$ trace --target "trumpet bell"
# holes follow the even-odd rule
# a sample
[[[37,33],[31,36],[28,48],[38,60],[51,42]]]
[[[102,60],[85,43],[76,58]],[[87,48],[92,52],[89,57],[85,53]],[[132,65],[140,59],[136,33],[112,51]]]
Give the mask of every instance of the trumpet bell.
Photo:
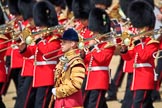
[[[130,38],[130,34],[129,36],[128,32],[123,32],[121,35],[121,39],[124,45],[129,46],[131,42]]]
[[[24,29],[21,33],[23,41],[24,40],[26,40],[26,38],[32,34],[30,29],[28,28],[24,28]]]
[[[27,38],[26,36],[25,43],[29,45],[30,44],[32,43],[34,39],[30,36],[28,36]]]
[[[85,46],[83,42],[79,42],[78,47],[80,49],[84,49],[85,47]]]

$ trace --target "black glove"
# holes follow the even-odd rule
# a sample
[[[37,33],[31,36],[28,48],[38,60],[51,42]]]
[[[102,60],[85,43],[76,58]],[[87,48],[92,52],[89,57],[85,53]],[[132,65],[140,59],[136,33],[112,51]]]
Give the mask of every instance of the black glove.
[[[135,40],[134,43],[135,46],[139,44],[140,43],[142,42],[139,40]]]
[[[42,39],[42,38],[38,38],[35,42],[37,45]]]

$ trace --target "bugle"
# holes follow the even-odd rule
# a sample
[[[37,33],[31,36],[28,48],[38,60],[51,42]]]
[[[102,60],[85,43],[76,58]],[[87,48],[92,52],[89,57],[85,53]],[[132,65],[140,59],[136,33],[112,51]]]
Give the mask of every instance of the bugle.
[[[55,33],[58,34],[63,34],[64,30],[70,25],[68,24],[72,24],[71,23],[74,19],[74,17],[73,17],[64,25],[57,25],[52,27],[46,28],[37,32],[31,32],[33,33],[25,38],[27,39],[25,39],[27,44],[31,44],[34,40],[35,42],[34,38],[35,36],[40,35],[40,37],[44,37],[45,36],[48,34],[53,32],[55,35]]]
[[[153,37],[151,38],[155,39],[154,36],[154,35],[161,34],[162,32],[162,26],[161,28],[148,31],[139,33],[139,34],[134,35],[130,35],[131,38],[132,36],[132,38],[140,36],[141,37]]]
[[[53,54],[57,52],[61,51],[61,48],[47,53],[46,54],[42,54],[44,55],[42,56],[44,60],[48,61],[54,59],[55,59],[63,55],[64,54],[59,54],[59,55],[52,57],[48,58],[44,57],[47,56],[51,54]]]
[[[16,44],[13,44],[5,48],[0,49],[0,53],[9,49],[12,48],[16,47]]]
[[[5,44],[12,41],[16,41],[20,39],[21,39],[19,35],[22,33],[19,31],[15,32],[12,32],[11,36],[12,34],[12,38],[7,40],[3,42],[0,42],[0,44]]]

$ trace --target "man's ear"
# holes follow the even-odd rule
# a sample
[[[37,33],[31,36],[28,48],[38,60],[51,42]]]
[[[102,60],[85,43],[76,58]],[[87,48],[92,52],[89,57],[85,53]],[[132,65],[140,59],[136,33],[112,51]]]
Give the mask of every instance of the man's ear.
[[[77,46],[77,43],[73,41],[71,41],[71,45],[73,49],[74,48]]]

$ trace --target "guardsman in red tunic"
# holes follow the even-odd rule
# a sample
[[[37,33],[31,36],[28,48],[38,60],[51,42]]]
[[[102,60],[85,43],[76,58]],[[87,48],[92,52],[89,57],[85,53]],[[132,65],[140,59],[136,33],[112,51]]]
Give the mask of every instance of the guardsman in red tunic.
[[[131,85],[133,77],[133,67],[134,61],[133,56],[131,60],[125,60],[123,68],[123,72],[128,73],[127,80],[126,90],[122,104],[122,108],[130,108],[132,106],[133,92],[131,90]],[[124,32],[126,32],[130,35],[134,35],[138,33],[137,28],[133,27],[133,25],[129,25],[128,28],[125,28],[129,30],[124,30]],[[122,4],[121,7],[122,5],[122,9],[127,7],[125,6],[131,3],[131,1],[127,1],[123,0],[124,1],[120,1],[121,3],[119,4]],[[129,43],[131,43],[128,47],[128,49],[131,53],[130,49],[131,50],[134,48],[134,44],[131,42]],[[151,4],[153,0],[148,0],[148,4],[149,2],[153,7],[153,4]],[[124,14],[127,15],[127,13]]]
[[[3,85],[6,81],[6,70],[4,58],[6,51],[7,50],[3,51],[3,48],[4,50],[7,46],[8,48],[7,44],[1,44],[2,43],[8,40],[5,36],[6,35],[2,35],[1,33],[0,37],[0,106],[1,108],[5,108],[5,106],[3,102],[2,101],[2,96],[1,98],[2,92],[1,94],[2,90],[2,87]]]
[[[86,75],[87,77],[85,78],[86,84],[85,88],[86,92],[84,103],[84,107],[87,108],[107,108],[107,106],[105,96],[106,91],[108,90],[110,81],[109,81],[111,76],[110,73],[109,64],[111,60],[114,53],[115,47],[116,46],[112,46],[109,42],[99,43],[103,41],[104,41],[102,36],[101,39],[99,36],[99,39],[92,39],[89,43],[90,47],[84,59],[87,70]],[[88,28],[92,31],[97,35],[98,33],[102,34],[110,32],[110,21],[109,17],[105,11],[105,10],[97,8],[93,8],[95,9],[92,9],[89,15],[88,24]]]
[[[6,71],[4,58],[5,56],[6,50],[2,50],[8,47],[7,44],[1,44],[4,42],[8,40],[8,39],[5,35],[1,34],[0,35],[0,106],[1,108],[5,108],[5,104],[3,103],[1,95],[2,95],[2,87],[6,81]],[[5,23],[5,21],[2,9],[0,7],[0,25]]]
[[[19,29],[22,34],[20,35],[24,35],[24,36],[20,37],[18,37],[23,39],[21,40],[24,41],[26,40],[23,40],[25,37],[23,37],[26,35],[29,35],[32,30],[34,27],[32,10],[33,6],[35,2],[35,0],[28,0],[28,2],[25,2],[20,0],[19,2],[18,0],[18,9],[19,9],[23,19],[23,21],[18,21],[18,23]],[[21,76],[22,73],[19,73],[19,77],[18,82],[19,83],[18,88],[18,92],[16,101],[14,107],[16,108],[20,108],[24,107],[24,103],[26,96],[28,92],[27,93],[28,87],[29,86],[25,83],[26,77]],[[18,47],[17,51],[18,49],[18,53],[22,58],[21,64],[23,67],[23,63],[24,59],[22,55],[20,53],[19,47],[17,46]],[[29,70],[27,71],[31,71],[31,69],[29,69],[33,67],[28,67]],[[19,44],[21,43],[16,43]]]
[[[157,101],[161,100],[161,97],[159,92],[161,83],[162,83],[162,67],[161,66],[162,60],[161,56],[162,58],[162,35],[160,35],[157,40],[159,40],[160,44],[159,42],[159,49],[158,53],[159,51],[158,56],[154,55],[154,56],[158,57],[157,60],[156,71],[158,75],[157,89],[152,92],[154,93],[152,99],[153,97],[153,101]],[[154,53],[157,54],[157,53],[158,52]]]
[[[58,37],[57,33],[54,32],[53,34],[50,33],[45,36],[43,40],[42,37],[38,38],[35,42],[37,44],[33,47],[28,46],[25,44],[20,45],[21,54],[25,57],[32,57],[30,56],[34,54],[34,62],[33,79],[32,86],[33,88],[36,92],[34,107],[37,108],[47,108],[49,101],[48,101],[51,95],[51,91],[52,87],[54,84],[54,70],[57,63],[57,58],[51,59],[50,58],[59,54],[61,52],[56,51],[55,53],[50,54],[46,56],[45,55],[60,48],[60,40],[57,40]],[[58,25],[58,22],[57,15],[52,4],[50,2],[46,1],[40,1],[35,4],[33,10],[33,15],[35,25],[41,28],[48,27],[52,27]]]
[[[120,86],[122,81],[121,80],[123,79],[124,75],[121,68],[123,67],[123,60],[121,59],[116,72],[114,76],[115,77],[111,79],[111,83],[109,88],[107,92],[108,94],[106,98],[107,101],[116,100],[117,98],[117,87]],[[114,14],[116,15],[114,12],[111,6],[112,4],[112,0],[93,0],[95,7],[98,8],[106,10],[106,12],[107,12],[111,20],[112,17],[111,24],[113,23],[113,26],[111,25],[112,28],[115,28],[115,26],[120,25],[117,21],[116,16],[115,17],[116,18],[112,18],[115,16],[112,16],[111,17],[111,13],[113,13],[112,15],[114,15]],[[108,13],[107,10],[107,9],[111,9]],[[118,12],[118,9],[114,9],[114,10]],[[110,6],[111,8],[109,8]],[[116,21],[113,21],[114,20]]]
[[[16,47],[12,47],[7,50],[6,55],[6,65],[8,69],[7,81],[3,87],[3,94],[5,95],[7,92],[10,82],[11,78],[13,78],[14,84],[15,82],[16,90],[17,92],[18,90],[18,76],[21,71],[22,65],[22,60],[23,60],[21,55],[19,53],[18,47],[15,46]],[[18,26],[17,22],[19,21],[20,13],[18,7],[18,0],[8,0],[7,4],[8,2],[8,4],[10,15],[11,20],[13,19],[11,18],[16,18],[15,22],[14,20],[14,25],[11,25],[14,27],[11,29],[18,30]],[[7,43],[9,47],[10,46],[14,46],[15,43],[14,39],[12,42]],[[13,35],[11,34],[13,33],[9,34],[11,38]],[[12,16],[14,17],[11,17]]]
[[[88,19],[90,11],[92,7],[91,6],[91,1],[89,0],[73,0],[72,5],[72,9],[74,14],[75,20],[75,26],[76,24],[75,28],[78,33],[81,39],[82,38],[84,39],[89,38],[91,37],[93,33],[88,29]],[[83,82],[82,87],[83,96],[84,96],[85,88],[85,82]],[[85,54],[84,49],[82,52],[81,50],[81,56],[84,60]],[[85,43],[87,45],[88,43],[89,42]]]
[[[121,53],[122,51],[122,56],[125,60],[129,60],[134,59],[133,70],[133,78],[131,86],[131,90],[133,91],[133,101],[132,108],[153,108],[152,100],[151,96],[151,92],[155,89],[155,82],[157,79],[157,77],[154,69],[155,67],[154,59],[153,57],[153,53],[157,51],[159,47],[159,42],[154,40],[146,34],[143,34],[138,36],[132,37],[133,39],[133,43],[134,47],[132,50],[128,51],[127,48],[123,47],[122,46]],[[128,16],[133,26],[133,27],[137,28],[137,29],[139,33],[146,32],[150,30],[153,30],[155,23],[155,16],[153,12],[153,7],[147,1],[137,0],[132,2],[131,3],[128,8]]]

